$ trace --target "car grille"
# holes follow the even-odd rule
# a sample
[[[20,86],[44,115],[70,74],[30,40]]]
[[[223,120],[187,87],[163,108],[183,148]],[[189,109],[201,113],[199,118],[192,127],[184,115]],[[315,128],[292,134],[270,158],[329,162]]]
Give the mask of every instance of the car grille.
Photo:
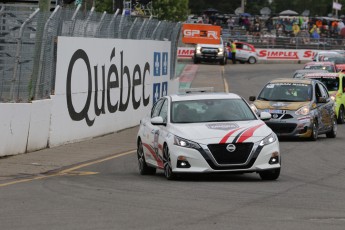
[[[272,130],[274,132],[277,134],[283,134],[292,133],[295,129],[297,125],[298,124],[288,124],[290,123],[284,124],[267,123],[267,127],[268,125]]]
[[[220,164],[244,164],[247,160],[251,152],[253,147],[253,143],[237,143],[233,145],[237,146],[236,147],[236,150],[233,152],[229,152],[226,148],[228,144],[212,144],[208,145],[208,147],[211,153],[219,165]]]

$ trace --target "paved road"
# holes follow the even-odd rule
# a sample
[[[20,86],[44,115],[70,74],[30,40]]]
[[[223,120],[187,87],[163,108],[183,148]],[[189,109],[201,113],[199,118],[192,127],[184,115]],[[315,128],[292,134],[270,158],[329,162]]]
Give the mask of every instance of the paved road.
[[[340,125],[337,139],[331,139],[321,136],[317,142],[299,141],[281,141],[281,149],[283,156],[283,167],[281,176],[277,182],[262,182],[256,174],[234,175],[197,175],[186,177],[179,181],[167,181],[161,171],[154,176],[138,176],[136,157],[132,151],[125,151],[120,155],[115,155],[95,164],[87,164],[60,172],[41,175],[47,177],[19,183],[0,186],[0,229],[53,229],[158,229],[257,229],[300,229],[313,230],[344,229],[345,219],[345,179],[345,156],[344,152],[345,126]],[[230,91],[237,92],[247,99],[249,95],[256,94],[269,79],[291,73],[300,66],[287,64],[283,65],[229,65],[224,68],[224,76],[229,86]],[[98,156],[109,152],[120,153],[118,145],[122,144],[122,150],[131,147],[131,142],[135,137],[135,128],[122,132],[123,139],[115,140],[116,134],[104,137],[102,143],[95,140],[55,150],[57,155],[59,151],[73,151]],[[212,86],[219,79],[215,73],[223,68],[217,65],[201,65],[198,74]],[[192,88],[206,83],[194,81]],[[41,156],[49,157],[49,154],[38,152]],[[207,68],[206,73],[200,71]],[[222,88],[217,84],[217,89]],[[16,166],[14,161],[12,167]],[[23,167],[22,163],[17,165]],[[9,160],[14,158],[0,160]]]

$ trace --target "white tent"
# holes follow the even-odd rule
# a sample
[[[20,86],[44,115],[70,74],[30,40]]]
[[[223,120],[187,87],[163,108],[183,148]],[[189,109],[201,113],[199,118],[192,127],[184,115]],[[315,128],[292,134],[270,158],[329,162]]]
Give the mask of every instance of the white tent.
[[[290,10],[287,10],[280,12],[279,15],[284,16],[291,16],[295,15],[295,16],[299,15],[296,11]]]

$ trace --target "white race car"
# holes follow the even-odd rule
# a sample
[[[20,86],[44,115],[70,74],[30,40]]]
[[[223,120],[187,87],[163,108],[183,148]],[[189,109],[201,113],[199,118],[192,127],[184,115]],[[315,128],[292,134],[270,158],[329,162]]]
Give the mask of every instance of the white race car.
[[[157,169],[163,169],[165,177],[170,180],[175,179],[178,174],[187,173],[203,173],[226,172],[247,173],[258,172],[262,180],[275,180],[280,176],[281,161],[279,143],[276,135],[262,120],[271,119],[271,114],[264,112],[260,113],[260,118],[254,114],[249,105],[241,96],[231,93],[197,92],[191,88],[184,93],[162,97],[155,103],[150,113],[140,121],[140,126],[137,137],[137,154],[140,174],[155,174]]]

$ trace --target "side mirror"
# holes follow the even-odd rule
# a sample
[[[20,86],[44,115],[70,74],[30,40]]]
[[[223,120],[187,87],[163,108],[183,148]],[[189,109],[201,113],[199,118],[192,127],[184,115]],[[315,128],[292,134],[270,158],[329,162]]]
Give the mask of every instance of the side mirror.
[[[260,119],[264,121],[267,120],[271,119],[271,114],[267,112],[261,112],[260,115]]]
[[[165,125],[166,123],[164,121],[162,117],[159,116],[151,118],[151,124],[156,125]]]
[[[249,101],[255,101],[256,99],[256,97],[254,96],[250,96],[249,99]]]

